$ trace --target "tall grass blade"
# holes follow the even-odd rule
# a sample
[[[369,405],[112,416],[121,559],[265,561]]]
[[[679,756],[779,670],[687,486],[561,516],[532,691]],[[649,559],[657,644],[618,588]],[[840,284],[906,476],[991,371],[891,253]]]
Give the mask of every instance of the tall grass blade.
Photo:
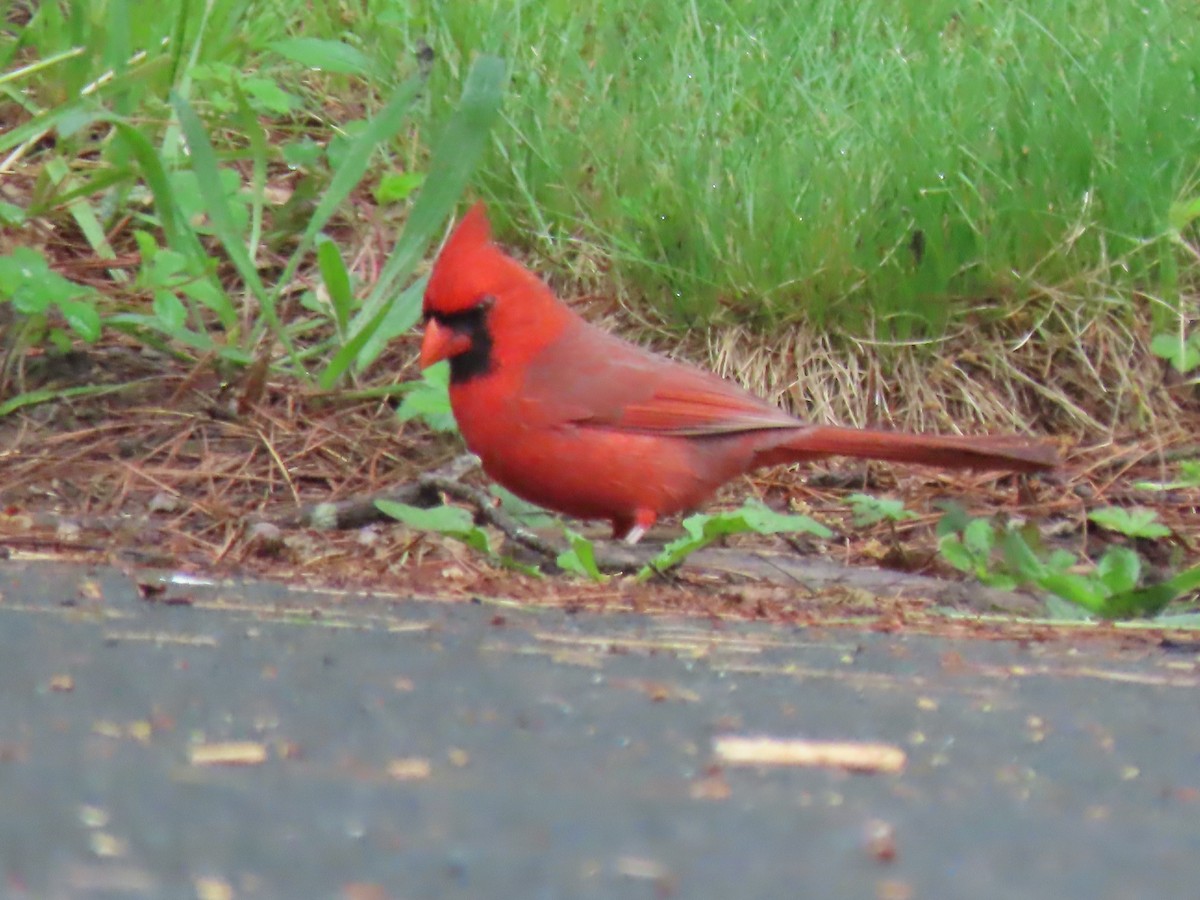
[[[386,319],[378,320],[378,311],[390,305],[393,285],[410,274],[451,212],[488,144],[492,128],[498,118],[507,78],[504,60],[493,56],[481,56],[475,60],[467,77],[459,104],[434,148],[429,174],[423,183],[401,236],[370,295],[351,327],[351,335],[357,338],[370,323],[380,321],[380,330],[372,336],[355,364],[360,371],[372,362],[391,338],[411,328],[419,316],[419,295],[407,290],[391,305]]]

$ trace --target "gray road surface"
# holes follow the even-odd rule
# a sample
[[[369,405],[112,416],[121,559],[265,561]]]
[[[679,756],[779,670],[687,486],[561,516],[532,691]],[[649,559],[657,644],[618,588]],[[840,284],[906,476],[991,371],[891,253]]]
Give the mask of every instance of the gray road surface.
[[[1136,898],[1200,898],[1200,647],[961,641],[912,636],[515,610],[490,604],[455,604],[313,594],[263,584],[171,589],[149,603],[126,576],[64,564],[9,560],[0,565],[0,885],[7,897],[566,898]],[[714,739],[725,734],[884,742],[904,749],[908,763],[899,774],[849,774],[832,768],[714,767]]]

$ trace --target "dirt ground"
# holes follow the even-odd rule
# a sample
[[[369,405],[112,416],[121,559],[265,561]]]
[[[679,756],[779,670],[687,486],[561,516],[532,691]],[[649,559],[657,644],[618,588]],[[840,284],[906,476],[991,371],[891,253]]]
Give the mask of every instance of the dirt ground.
[[[729,485],[713,506],[736,505],[749,494],[776,508],[807,513],[835,530],[833,541],[746,537],[731,541],[724,556],[787,559],[791,570],[809,560],[850,573],[814,588],[802,578],[761,565],[686,566],[675,574],[642,585],[621,577],[599,585],[560,575],[535,577],[499,566],[455,542],[382,521],[345,530],[263,527],[260,523],[283,522],[303,505],[367,498],[408,482],[462,454],[460,439],[396,420],[393,401],[351,399],[352,393],[319,394],[298,385],[238,374],[225,383],[209,360],[191,368],[117,338],[66,356],[27,352],[20,366],[20,391],[60,390],[78,385],[112,385],[111,392],[28,405],[0,420],[0,546],[13,553],[60,554],[74,558],[202,572],[250,574],[302,584],[409,592],[415,596],[517,598],[523,603],[599,611],[634,610],[727,618],[871,622],[874,627],[963,632],[962,621],[928,613],[935,606],[960,605],[930,586],[961,578],[936,556],[937,501],[954,498],[974,515],[1000,514],[1035,521],[1049,544],[1096,556],[1118,535],[1101,533],[1087,522],[1088,510],[1109,505],[1152,506],[1174,536],[1136,547],[1150,565],[1174,568],[1195,560],[1200,536],[1200,489],[1148,492],[1131,487],[1137,480],[1166,480],[1171,461],[1196,457],[1200,417],[1180,421],[1172,434],[1134,435],[1098,446],[1080,446],[1064,437],[1065,464],[1060,473],[1026,482],[986,475],[951,474],[842,460],[806,468],[774,469]],[[853,525],[845,497],[858,491],[901,499],[918,517],[899,524]],[[401,340],[377,370],[396,383],[412,376],[413,345]],[[1029,631],[1028,622],[1005,617],[971,626],[982,633]],[[895,575],[894,586],[854,577],[869,566]],[[668,523],[650,539],[669,539],[678,524]],[[483,474],[475,470],[466,480],[485,486]],[[957,597],[987,594],[960,587]]]

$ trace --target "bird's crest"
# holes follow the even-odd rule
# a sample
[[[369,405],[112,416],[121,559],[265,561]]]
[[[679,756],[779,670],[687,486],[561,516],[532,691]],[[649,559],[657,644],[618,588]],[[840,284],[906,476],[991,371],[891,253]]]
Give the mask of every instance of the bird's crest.
[[[499,292],[521,272],[520,266],[491,242],[491,231],[484,203],[476,202],[454,229],[436,259],[425,294],[424,307],[426,311],[447,314],[462,311],[476,306],[482,298]]]

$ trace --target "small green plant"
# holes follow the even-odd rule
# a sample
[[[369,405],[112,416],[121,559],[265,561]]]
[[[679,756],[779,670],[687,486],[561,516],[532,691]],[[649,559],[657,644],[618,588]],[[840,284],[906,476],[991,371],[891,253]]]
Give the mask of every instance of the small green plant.
[[[521,562],[493,547],[488,531],[476,524],[473,514],[464,508],[446,504],[426,508],[383,499],[376,501],[376,507],[383,513],[415,530],[435,533],[458,540],[473,550],[504,567],[538,577],[541,573],[537,566]],[[505,509],[511,515],[515,514],[513,509]],[[512,498],[518,505],[525,502]]]
[[[494,555],[490,540],[486,531],[475,524],[473,515],[464,508],[448,505],[425,508],[387,500],[377,500],[376,505],[383,513],[416,530],[432,532],[454,538],[490,558]]]
[[[1167,579],[1144,582],[1142,560],[1134,550],[1111,545],[1094,565],[1081,560],[1070,552],[1060,549],[1044,552],[1035,531],[1011,525],[1005,528],[978,517],[964,522],[955,514],[949,514],[939,526],[941,555],[950,565],[977,578],[986,585],[1009,590],[1019,587],[1037,587],[1100,618],[1119,619],[1157,616],[1168,604],[1200,587],[1200,566],[1185,570]],[[1149,523],[1138,519],[1133,531],[1144,531]]]
[[[1200,196],[1171,203],[1167,217],[1166,248],[1163,252],[1162,263],[1164,288],[1168,301],[1181,311],[1178,265],[1170,254],[1177,248],[1181,248],[1196,260],[1200,262],[1200,253],[1183,235],[1200,217]],[[1187,331],[1185,317],[1180,313],[1179,326],[1175,332],[1161,332],[1154,335],[1150,345],[1151,352],[1168,362],[1177,372],[1187,375],[1200,367],[1200,330]]]
[[[961,529],[942,534],[939,541],[939,550],[944,560],[956,569],[972,576],[985,585],[1004,590],[1012,590],[1018,586],[1018,578],[997,564],[998,531],[991,522],[984,519],[973,519]]]
[[[457,428],[450,403],[448,391],[449,377],[449,363],[443,361],[424,370],[419,380],[410,383],[397,411],[397,417],[402,421],[418,421],[438,432],[456,432]]]
[[[1158,522],[1158,512],[1143,508],[1105,507],[1089,511],[1088,520],[1104,528],[1131,538],[1150,539],[1168,537],[1172,534],[1171,529]]]
[[[846,497],[852,511],[852,521],[855,526],[862,527],[884,521],[894,524],[904,521],[919,518],[916,514],[905,507],[903,501],[892,498],[883,498],[861,493],[856,493]]]
[[[29,247],[16,247],[10,255],[0,257],[0,302],[10,302],[15,312],[27,318],[26,329],[39,334],[44,333],[57,346],[64,349],[70,346],[72,338],[51,322],[51,314],[57,312],[76,336],[92,343],[98,338],[101,330],[101,315],[97,308],[97,296],[95,291],[61,276],[51,270],[41,253]]]
[[[390,337],[410,327],[420,305],[421,283],[406,284],[457,201],[489,142],[508,75],[502,59],[480,54],[462,68],[461,99],[434,123],[442,134],[431,149],[400,135],[425,108],[428,68],[410,63],[411,78],[397,78],[385,52],[369,53],[331,27],[325,35],[290,36],[287,29],[314,19],[292,3],[266,14],[247,5],[168,3],[161,16],[138,16],[126,2],[32,5],[15,41],[0,41],[0,98],[9,103],[9,127],[0,133],[3,167],[24,166],[32,189],[5,197],[1,220],[45,233],[68,220],[97,261],[113,261],[102,293],[54,274],[55,260],[29,245],[0,260],[0,299],[16,312],[17,349],[45,340],[65,349],[73,339],[95,340],[108,327],[180,356],[209,355],[236,366],[269,361],[277,370],[328,389],[373,362]],[[363,298],[336,246],[325,234],[363,182],[382,204],[405,203],[404,228],[377,281]],[[345,107],[320,91],[336,84],[372,113],[338,124],[335,114]],[[125,260],[135,246],[138,266],[133,278]],[[254,41],[230,41],[227,36],[245,31]],[[335,124],[323,131],[312,124],[333,118]]]
[[[805,515],[779,513],[756,501],[748,500],[741,507],[733,511],[692,515],[683,520],[684,535],[670,542],[636,574],[639,581],[643,581],[678,565],[687,557],[722,537],[749,532],[761,534],[790,533],[805,533],[828,539],[833,533],[826,526]]]
[[[1200,367],[1200,331],[1194,331],[1189,334],[1181,334],[1159,333],[1152,338],[1150,348],[1155,355],[1168,361],[1174,369],[1183,374],[1187,374]]]
[[[562,570],[587,578],[598,583],[606,582],[608,578],[600,569],[596,559],[594,542],[564,525],[564,531],[568,541],[568,548],[558,555],[556,563]]]

